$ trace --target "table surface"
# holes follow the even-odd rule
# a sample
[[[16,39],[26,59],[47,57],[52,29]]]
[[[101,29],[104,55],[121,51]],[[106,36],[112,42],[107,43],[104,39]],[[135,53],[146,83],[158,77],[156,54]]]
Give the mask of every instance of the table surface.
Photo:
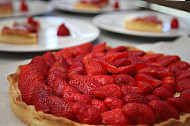
[[[149,43],[153,43],[161,41],[172,41],[176,39],[177,38],[155,38],[141,37],[124,35],[113,33],[107,31],[101,30],[101,34],[100,35],[96,40],[92,42],[94,44],[101,43],[106,41],[108,45],[113,46],[124,45],[129,46],[133,46],[141,44]],[[41,55],[45,52],[31,53],[22,53],[4,52],[0,51],[0,65],[2,65],[12,63],[19,61],[25,60],[26,59],[30,59],[37,55]],[[91,22],[92,18],[96,15],[88,14],[82,14],[67,12],[55,10],[53,10],[53,11],[44,15],[39,15],[42,16],[58,16],[62,17],[73,18],[79,20],[88,21],[86,22]],[[0,19],[3,20],[7,20],[5,19]]]

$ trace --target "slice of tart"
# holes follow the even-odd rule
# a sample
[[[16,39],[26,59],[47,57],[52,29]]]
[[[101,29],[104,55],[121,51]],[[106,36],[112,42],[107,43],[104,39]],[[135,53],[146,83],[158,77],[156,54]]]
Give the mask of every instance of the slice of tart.
[[[6,2],[8,1],[6,1],[2,1],[4,2],[0,3],[0,16],[11,15],[13,11],[13,6],[11,1]]]
[[[0,42],[4,43],[15,44],[37,44],[38,40],[38,34],[39,26],[39,22],[34,20],[33,19],[32,17],[28,17],[27,22],[14,22],[13,26],[11,27],[4,26],[1,32],[0,37]]]
[[[144,17],[140,17],[130,20],[126,20],[125,23],[125,28],[131,30],[139,31],[152,32],[162,32],[162,21],[157,17],[154,15],[149,15]]]

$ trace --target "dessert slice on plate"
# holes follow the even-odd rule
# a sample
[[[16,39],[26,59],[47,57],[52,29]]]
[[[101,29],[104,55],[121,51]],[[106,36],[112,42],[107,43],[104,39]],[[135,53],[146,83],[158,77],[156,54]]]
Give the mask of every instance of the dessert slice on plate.
[[[25,22],[14,22],[12,27],[10,27],[4,26],[1,32],[0,37],[0,42],[2,43],[19,44],[37,44],[38,40],[38,34],[39,26],[40,26],[38,21],[35,21],[32,17],[28,17],[27,21]]]
[[[125,28],[131,30],[139,31],[152,32],[162,32],[162,22],[157,16],[153,15],[148,15],[144,17],[138,17],[134,19],[130,20],[126,20],[125,23]]]
[[[0,16],[11,15],[13,11],[13,8],[12,1],[8,0],[4,0],[6,1],[0,2]]]

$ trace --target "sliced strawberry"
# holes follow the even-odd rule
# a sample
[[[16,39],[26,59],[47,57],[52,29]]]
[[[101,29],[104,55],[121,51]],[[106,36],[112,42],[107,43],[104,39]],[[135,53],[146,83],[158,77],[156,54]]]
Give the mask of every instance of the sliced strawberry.
[[[109,48],[107,51],[107,53],[122,52],[125,51],[129,48],[125,46],[118,46],[114,48]]]
[[[112,62],[113,65],[117,67],[123,66],[130,65],[130,61],[128,60],[126,59],[128,58],[120,58],[122,59],[118,59]]]
[[[69,36],[70,34],[70,32],[66,25],[63,23],[58,27],[57,34],[59,36]]]
[[[73,56],[73,49],[71,48],[65,48],[59,51],[54,54],[56,59],[57,60],[61,58],[59,57],[63,57],[62,56],[66,59],[74,57]]]
[[[82,62],[84,57],[86,56],[84,55],[79,55],[74,58],[68,58],[67,60],[67,64],[71,65],[70,66],[74,64],[79,61]]]
[[[190,67],[189,63],[181,61],[173,63],[168,66],[169,70],[174,73],[180,70],[185,70],[189,68]]]
[[[104,85],[109,84],[113,84],[114,82],[114,78],[112,76],[108,75],[96,75],[98,76],[93,76],[93,78]]]
[[[69,81],[69,84],[76,88],[77,89],[81,92],[92,97],[95,97],[94,92],[95,91],[97,91],[95,90],[103,85],[94,79],[89,77],[90,78],[85,78],[77,79]]]
[[[103,99],[107,97],[111,97],[120,98],[122,97],[122,93],[120,87],[118,85],[114,84],[109,84],[99,87],[96,88],[98,89],[94,91],[94,95],[99,98]]]
[[[145,53],[145,52],[137,50],[133,51],[128,51],[128,57],[140,57],[146,54]]]
[[[160,115],[161,118],[163,118],[163,120],[167,120],[171,118],[179,119],[179,113],[177,109],[171,105],[164,101],[158,100],[153,100],[149,102],[148,105],[150,107],[156,112]]]
[[[74,58],[75,57],[82,54],[87,54],[91,52],[93,45],[90,43],[85,43],[74,47],[72,47],[73,51]]]
[[[48,66],[52,66],[56,60],[55,61],[55,56],[51,53],[53,52],[47,52],[42,55],[42,56],[45,61],[45,62]]]
[[[122,107],[124,108],[122,108],[125,113],[134,120],[140,124],[154,125],[153,124],[155,123],[156,117],[155,113],[152,110],[152,109],[147,106],[148,105],[137,103],[127,103],[127,104]]]
[[[61,98],[56,96],[50,96],[48,100],[49,100],[49,104],[51,112],[53,115],[58,116],[65,117],[69,119],[74,119],[75,117],[75,116],[72,109],[73,103],[71,102],[65,101]]]
[[[109,109],[122,108],[123,104],[124,106],[124,101],[120,99],[112,97],[109,97],[105,99],[104,102],[109,108]]]
[[[144,63],[137,63],[135,64],[136,70],[137,71],[138,71],[148,66],[149,65],[147,65]]]
[[[171,28],[173,29],[177,29],[179,27],[179,23],[177,18],[173,18],[171,21]]]
[[[54,94],[58,96],[62,96],[62,92],[64,87],[67,86],[69,86],[69,84],[63,79],[59,77],[55,78],[55,79],[53,87],[53,90]]]
[[[173,76],[167,76],[169,77],[164,77],[163,80],[162,78],[163,84],[168,84],[173,86],[174,88],[176,86],[175,77]]]
[[[126,66],[122,66],[118,68],[118,73],[124,74],[135,75],[136,73],[136,69],[135,65],[128,65]]]
[[[144,61],[140,58],[142,57],[138,57],[132,56],[134,57],[130,57],[126,59],[131,62],[129,63],[132,65],[134,65],[138,63],[144,63]]]
[[[156,88],[153,92],[154,95],[158,96],[163,99],[165,100],[171,97],[173,97],[173,93],[165,88],[163,87],[160,87]]]
[[[92,101],[92,106],[96,107],[97,108],[102,112],[108,111],[108,108],[104,102],[104,101],[97,99],[92,99],[91,103]]]
[[[160,100],[160,98],[158,96],[154,95],[147,95],[146,98],[148,102],[152,101],[153,100]]]
[[[138,103],[147,104],[147,101],[145,97],[139,94],[128,94],[124,96],[123,99],[125,103]]]
[[[177,84],[175,88],[176,91],[182,91],[186,89],[190,89],[190,78],[187,78],[182,80],[178,82],[177,83]]]
[[[59,61],[56,61],[51,67],[49,71],[50,72],[56,69],[56,70],[60,70],[61,72],[65,72],[66,73],[68,69],[63,66]]]
[[[58,59],[58,63],[59,61],[65,69],[67,72],[70,66],[68,65],[70,64],[68,64],[66,59],[62,56]]]
[[[159,66],[165,67],[170,65],[171,64],[180,60],[180,57],[178,56],[174,56],[170,55],[168,56],[164,56],[157,59],[156,61]]]
[[[92,51],[90,52],[94,53],[101,52],[105,52],[106,50],[106,42],[103,43],[95,45],[92,47]]]
[[[173,94],[175,94],[175,90],[173,86],[169,84],[162,84],[161,87],[163,87],[169,91]]]
[[[114,3],[113,9],[114,8],[116,10],[118,10],[120,8],[118,0],[116,0]]]
[[[181,97],[173,97],[168,99],[167,98],[167,103],[171,104],[172,105],[179,110],[183,112],[185,112],[190,113],[190,106],[186,100],[185,98]]]
[[[74,105],[73,106],[73,110],[79,121],[80,122],[84,124],[101,124],[102,119],[101,118],[101,113],[99,109],[93,106],[87,105],[76,104]]]
[[[153,93],[151,92],[155,89],[154,88],[150,83],[143,81],[137,81],[137,84],[140,89],[141,90],[145,93],[143,94],[148,94]]]
[[[63,100],[68,101],[75,102],[74,97],[75,94],[80,94],[80,92],[78,90],[71,86],[65,86],[62,91],[63,94],[62,95]]]
[[[190,70],[179,70],[181,71],[176,72],[175,76],[177,81],[184,80],[182,79],[189,78],[190,76]]]
[[[107,55],[103,57],[104,60],[108,62],[112,62],[118,59],[124,58],[128,57],[128,51],[122,51],[124,52],[119,52],[107,53]]]
[[[101,60],[99,61],[98,61],[107,71],[109,73],[118,73],[118,70],[115,66],[108,62]]]
[[[21,0],[20,9],[20,11],[25,12],[29,11],[28,10],[28,7],[25,0]]]
[[[133,120],[125,114],[121,108],[118,108],[114,109],[110,110],[112,111],[107,111],[103,113],[102,114],[102,118],[105,123],[106,121],[106,124],[111,125],[130,125],[135,124]]]
[[[86,105],[91,105],[92,104],[91,101],[91,97],[87,95],[83,95],[78,93],[75,93],[73,96],[75,102],[78,103]]]
[[[151,84],[155,87],[157,87],[163,82],[161,80],[157,79],[150,75],[144,73],[140,73],[136,75],[135,78],[135,79],[139,81],[143,81],[147,82]]]
[[[135,82],[134,78],[129,75],[125,74],[118,74],[113,76],[114,78],[114,82],[119,85],[127,85],[136,86],[136,82]]]
[[[121,88],[122,93],[126,95],[127,94],[142,94],[143,96],[144,93],[140,88],[132,86],[125,85],[124,84]]]
[[[190,89],[185,89],[187,90],[183,90],[180,95],[180,97],[185,98],[190,105]]]
[[[147,54],[143,56],[142,55],[142,59],[146,62],[152,62],[156,60],[157,59],[163,55],[161,54]]]

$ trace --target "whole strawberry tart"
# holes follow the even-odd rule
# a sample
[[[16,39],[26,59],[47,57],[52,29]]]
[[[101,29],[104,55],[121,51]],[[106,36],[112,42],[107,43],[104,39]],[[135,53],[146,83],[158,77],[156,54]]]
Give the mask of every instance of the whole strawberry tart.
[[[182,126],[188,126],[190,122],[190,76],[189,63],[182,61],[179,56],[158,54],[150,52],[145,52],[132,47],[120,46],[114,48],[110,48],[104,43],[98,44],[93,46],[90,42],[85,44],[73,47],[65,48],[57,52],[47,52],[41,56],[37,56],[32,59],[31,62],[25,65],[19,66],[16,72],[8,76],[8,80],[10,84],[9,92],[10,96],[10,105],[14,113],[25,123],[32,126],[52,126],[75,125],[83,126],[92,125],[131,125]]]

